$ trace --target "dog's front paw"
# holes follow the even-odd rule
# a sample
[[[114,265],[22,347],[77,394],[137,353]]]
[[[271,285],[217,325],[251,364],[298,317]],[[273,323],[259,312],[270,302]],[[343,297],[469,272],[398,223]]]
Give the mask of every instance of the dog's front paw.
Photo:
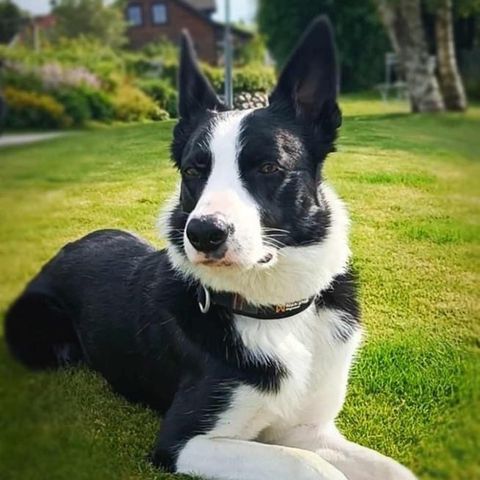
[[[344,474],[350,480],[417,480],[416,476],[408,469],[396,461],[373,450],[353,444],[349,442],[345,442],[341,445],[336,445],[336,448],[323,448],[316,451],[317,454],[328,461]]]
[[[147,461],[152,464],[156,467],[161,469],[166,472],[175,472],[175,465],[171,454],[163,449],[155,448],[147,457]]]

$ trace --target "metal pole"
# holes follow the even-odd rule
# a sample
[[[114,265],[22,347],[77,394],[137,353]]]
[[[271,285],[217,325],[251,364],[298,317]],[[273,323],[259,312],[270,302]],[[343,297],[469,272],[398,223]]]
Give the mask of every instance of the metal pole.
[[[34,51],[38,53],[39,51],[40,53],[40,33],[39,28],[34,19],[33,21],[33,37]]]
[[[229,108],[233,108],[233,82],[232,80],[233,58],[232,39],[231,30],[230,1],[231,0],[225,0],[225,33],[224,37],[225,57],[225,102]]]

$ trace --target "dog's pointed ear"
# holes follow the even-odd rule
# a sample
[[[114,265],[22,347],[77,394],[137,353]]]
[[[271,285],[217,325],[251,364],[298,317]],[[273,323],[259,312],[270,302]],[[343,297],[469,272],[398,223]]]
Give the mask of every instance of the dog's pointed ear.
[[[318,125],[330,130],[336,130],[341,125],[341,114],[337,104],[337,97],[339,86],[339,77],[333,29],[327,17],[322,16],[315,19],[307,29],[294,50],[281,74],[277,85],[270,97],[270,104],[280,102],[289,106],[297,117],[311,124]]]
[[[179,96],[178,109],[180,118],[187,120],[199,113],[206,110],[225,110],[225,107],[217,96],[212,86],[200,70],[190,35],[186,30],[182,30],[181,49],[178,84]]]

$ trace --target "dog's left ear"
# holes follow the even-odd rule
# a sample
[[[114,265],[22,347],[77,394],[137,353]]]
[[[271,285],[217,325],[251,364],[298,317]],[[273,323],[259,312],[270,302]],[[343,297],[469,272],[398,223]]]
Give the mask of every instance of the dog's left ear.
[[[197,114],[209,110],[226,110],[225,106],[219,99],[210,83],[200,70],[190,35],[185,29],[182,33],[181,44],[181,50],[178,82],[179,96],[178,110],[181,119],[188,120]]]
[[[321,16],[313,21],[300,40],[288,61],[281,74],[277,85],[270,97],[270,104],[275,105],[277,102],[288,105],[299,119],[315,126],[320,126],[325,130],[333,133],[341,124],[341,114],[337,102],[337,97],[339,85],[339,78],[333,29],[327,17]]]

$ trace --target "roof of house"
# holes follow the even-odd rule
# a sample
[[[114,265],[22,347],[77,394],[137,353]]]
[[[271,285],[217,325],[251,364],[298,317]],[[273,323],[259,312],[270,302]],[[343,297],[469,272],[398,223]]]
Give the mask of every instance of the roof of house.
[[[44,15],[38,15],[33,18],[33,23],[40,28],[45,29],[51,28],[51,27],[55,26],[56,22],[56,17],[52,14],[48,14]]]
[[[204,8],[208,8],[207,5],[212,5],[216,8],[216,0],[172,0],[194,15],[200,18],[204,21],[208,23],[218,31],[222,32],[225,28],[225,25],[221,22],[213,20],[210,16],[206,14],[200,9],[199,5],[204,5],[203,9]],[[253,33],[249,31],[238,27],[232,24],[231,29],[233,34],[245,40],[252,39]]]
[[[211,11],[215,11],[217,7],[216,5],[216,1],[214,0],[187,0],[188,3],[195,8],[199,10],[205,11],[206,10]]]
[[[206,15],[197,8],[192,5],[192,0],[174,0],[195,15],[200,17],[209,23],[217,29],[224,30],[225,26],[223,23],[215,21]],[[233,34],[246,39],[250,39],[254,34],[250,32],[232,25],[231,28]]]

